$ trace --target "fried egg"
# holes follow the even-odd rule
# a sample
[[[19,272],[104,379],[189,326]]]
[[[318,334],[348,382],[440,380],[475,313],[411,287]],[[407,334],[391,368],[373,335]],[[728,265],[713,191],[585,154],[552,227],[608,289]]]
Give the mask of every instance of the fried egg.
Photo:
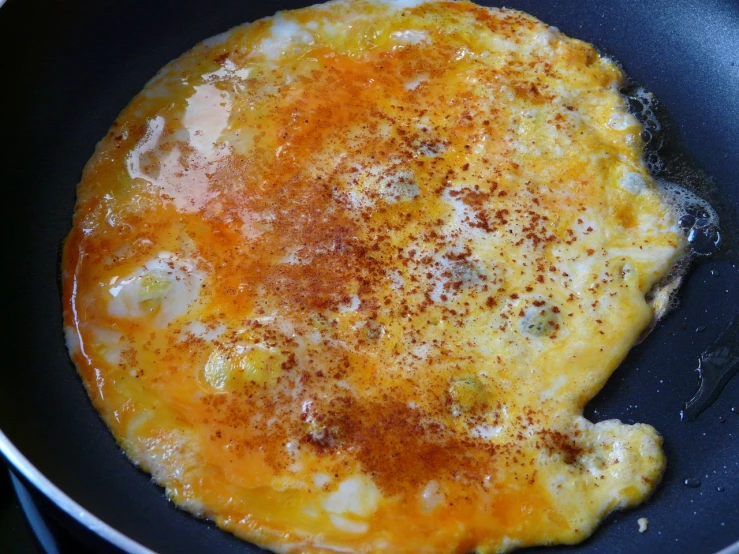
[[[582,411],[665,304],[664,285],[686,246],[673,211],[644,165],[639,126],[618,91],[625,78],[617,65],[591,47],[517,10],[484,8],[468,2],[342,0],[275,15],[206,40],[161,70],[121,113],[88,162],[78,187],[74,221],[62,253],[66,343],[93,403],[130,459],[150,474],[175,504],[247,540],[278,552],[502,552],[529,545],[581,542],[610,511],[639,504],[655,489],[666,467],[659,434],[650,425],[587,421]]]

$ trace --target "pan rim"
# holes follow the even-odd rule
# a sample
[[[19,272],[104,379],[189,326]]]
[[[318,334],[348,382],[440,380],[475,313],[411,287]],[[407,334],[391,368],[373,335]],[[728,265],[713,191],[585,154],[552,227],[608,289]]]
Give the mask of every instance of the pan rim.
[[[75,501],[53,483],[32,464],[0,429],[0,452],[11,467],[15,469],[40,492],[56,506],[80,524],[109,543],[130,554],[157,554],[105,522]],[[4,0],[0,0],[1,6]]]
[[[736,542],[731,545],[730,545],[715,554],[739,554],[739,541]]]

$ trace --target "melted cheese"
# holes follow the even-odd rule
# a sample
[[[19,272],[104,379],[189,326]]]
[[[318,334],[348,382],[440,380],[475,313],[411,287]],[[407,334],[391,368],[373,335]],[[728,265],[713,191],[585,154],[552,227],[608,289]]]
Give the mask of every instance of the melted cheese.
[[[524,545],[580,542],[612,510],[640,503],[653,489],[665,468],[660,437],[652,427],[609,421],[594,424],[581,417],[583,407],[598,391],[654,315],[645,297],[664,278],[684,248],[671,211],[659,195],[641,159],[640,128],[617,91],[623,77],[616,65],[592,49],[525,14],[464,3],[350,0],[285,13],[231,30],[200,45],[163,69],[118,117],[85,169],[63,261],[65,321],[69,350],[96,406],[131,459],[153,475],[177,504],[250,541],[281,551],[500,552]]]

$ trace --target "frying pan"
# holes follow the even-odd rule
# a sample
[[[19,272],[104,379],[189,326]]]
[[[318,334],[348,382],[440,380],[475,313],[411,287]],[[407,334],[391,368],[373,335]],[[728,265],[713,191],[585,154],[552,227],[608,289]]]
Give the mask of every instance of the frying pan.
[[[120,0],[9,0],[0,10],[2,162],[6,282],[4,294],[6,330],[0,386],[0,450],[23,480],[57,507],[58,516],[91,533],[97,549],[114,546],[127,551],[245,553],[259,550],[173,507],[156,486],[124,457],[88,400],[64,347],[57,271],[60,243],[70,228],[76,187],[83,165],[120,110],[161,66],[203,39],[232,26],[305,3],[284,1],[255,3],[244,0]],[[664,154],[666,176],[689,181],[714,203],[722,216],[723,250],[693,266],[679,295],[679,304],[640,346],[635,347],[598,397],[588,407],[586,415],[595,420],[613,418],[651,423],[663,434],[670,468],[652,500],[635,510],[611,515],[592,539],[581,545],[529,550],[556,553],[656,552],[689,553],[739,552],[739,378],[731,379],[718,399],[694,421],[681,421],[680,410],[697,389],[697,357],[722,334],[739,310],[739,272],[736,268],[739,200],[739,3],[735,0],[613,0],[606,2],[507,0],[506,6],[525,10],[572,36],[594,43],[601,51],[622,63],[629,75],[658,97],[666,126]],[[636,521],[648,517],[649,531],[639,534]]]

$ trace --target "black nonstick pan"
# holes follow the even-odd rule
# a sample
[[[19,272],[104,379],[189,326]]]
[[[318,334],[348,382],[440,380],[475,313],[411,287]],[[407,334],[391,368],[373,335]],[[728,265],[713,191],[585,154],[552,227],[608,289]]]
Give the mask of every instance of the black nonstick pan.
[[[58,277],[59,247],[71,224],[76,184],[97,140],[103,136],[118,113],[160,67],[199,41],[229,28],[307,2],[230,0],[9,0],[0,9],[1,179],[4,217],[4,358],[0,371],[0,451],[20,478],[54,507],[57,515],[98,551],[243,553],[260,551],[175,508],[158,488],[125,458],[90,403],[64,347]],[[731,354],[739,356],[739,332],[728,328],[739,312],[739,254],[737,247],[739,208],[739,0],[607,0],[508,0],[506,6],[525,10],[572,36],[591,42],[623,65],[629,76],[657,96],[662,124],[662,176],[688,182],[720,212],[722,246],[716,254],[698,259],[688,274],[677,305],[644,342],[636,346],[585,414],[595,420],[615,418],[650,423],[663,434],[670,467],[653,499],[637,509],[611,515],[591,539],[578,546],[533,549],[528,552],[581,553],[739,553],[739,377],[731,379]],[[711,376],[726,388],[713,400],[708,382],[699,402],[681,417],[685,404],[698,390],[698,358],[706,349],[725,354],[724,373]],[[706,371],[721,361],[704,356],[700,366]],[[637,519],[648,518],[648,532],[638,533]]]

